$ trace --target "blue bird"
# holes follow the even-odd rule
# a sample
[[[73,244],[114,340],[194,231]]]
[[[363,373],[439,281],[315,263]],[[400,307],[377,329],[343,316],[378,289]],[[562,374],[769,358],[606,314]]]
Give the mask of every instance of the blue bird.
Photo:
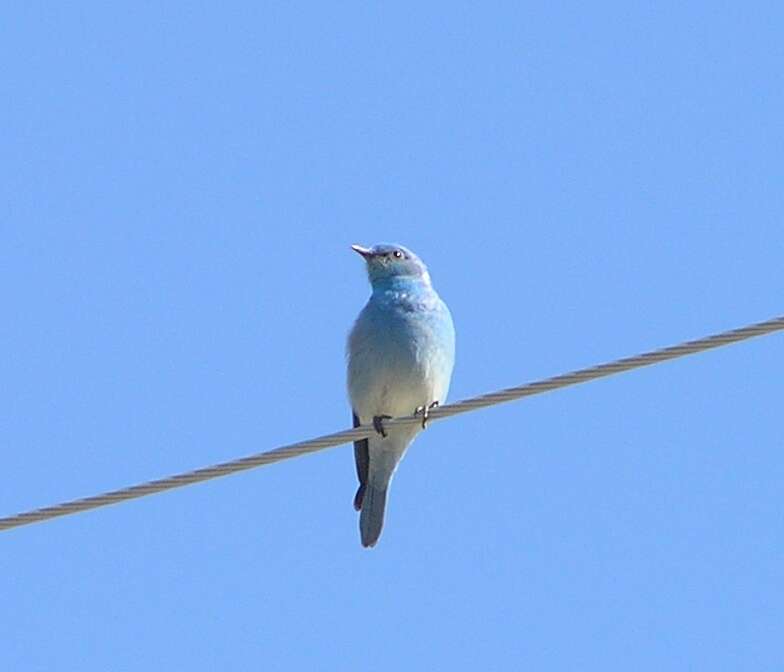
[[[370,299],[359,315],[349,335],[347,347],[349,396],[352,406],[354,427],[372,423],[378,433],[373,437],[355,442],[354,447],[359,486],[353,505],[360,512],[360,530],[362,546],[370,548],[376,544],[382,531],[387,495],[391,479],[408,446],[425,425],[428,411],[446,399],[454,363],[455,343],[454,327],[449,310],[433,288],[426,266],[413,252],[399,245],[379,244],[369,249],[354,244],[351,248],[364,258],[372,290]],[[415,414],[422,414],[422,424],[384,429],[382,419]]]

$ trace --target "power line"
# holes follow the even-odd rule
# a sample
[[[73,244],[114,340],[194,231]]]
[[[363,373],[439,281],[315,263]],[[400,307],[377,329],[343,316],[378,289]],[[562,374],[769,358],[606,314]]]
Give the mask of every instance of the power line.
[[[92,496],[21,513],[0,519],[0,531],[9,529],[149,495],[281,461],[371,436],[376,432],[371,425],[351,429],[292,444],[230,461]],[[531,396],[719,347],[784,329],[784,315],[766,321],[699,339],[629,357],[526,384],[490,393],[433,409],[429,417],[433,421],[497,404]],[[385,421],[383,426],[391,427],[422,422],[421,416],[407,416]]]

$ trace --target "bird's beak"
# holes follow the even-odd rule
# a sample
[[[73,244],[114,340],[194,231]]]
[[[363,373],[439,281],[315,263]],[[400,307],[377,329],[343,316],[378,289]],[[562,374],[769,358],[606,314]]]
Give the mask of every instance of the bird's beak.
[[[369,259],[372,255],[371,249],[360,246],[355,244],[351,246],[351,249],[358,253],[365,259]]]

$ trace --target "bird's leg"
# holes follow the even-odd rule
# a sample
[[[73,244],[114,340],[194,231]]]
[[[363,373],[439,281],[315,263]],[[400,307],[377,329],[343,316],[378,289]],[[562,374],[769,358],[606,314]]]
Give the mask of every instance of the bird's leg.
[[[416,408],[413,415],[422,415],[422,429],[425,429],[429,418],[429,411],[439,406],[439,401],[434,401],[428,405],[423,405]]]
[[[392,416],[388,415],[373,416],[373,424],[374,428],[382,437],[386,438],[387,436],[386,432],[384,429],[382,420],[387,419],[392,419]]]

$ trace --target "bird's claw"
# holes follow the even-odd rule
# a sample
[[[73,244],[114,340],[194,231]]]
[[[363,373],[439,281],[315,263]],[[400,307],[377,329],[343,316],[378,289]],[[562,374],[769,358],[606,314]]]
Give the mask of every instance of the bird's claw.
[[[383,419],[392,419],[392,416],[388,415],[373,416],[373,425],[375,430],[379,434],[384,438],[386,438],[387,434],[383,426]]]
[[[422,429],[425,430],[429,416],[429,411],[439,406],[439,401],[434,401],[428,405],[423,405],[416,408],[414,412],[414,416],[422,415]]]

